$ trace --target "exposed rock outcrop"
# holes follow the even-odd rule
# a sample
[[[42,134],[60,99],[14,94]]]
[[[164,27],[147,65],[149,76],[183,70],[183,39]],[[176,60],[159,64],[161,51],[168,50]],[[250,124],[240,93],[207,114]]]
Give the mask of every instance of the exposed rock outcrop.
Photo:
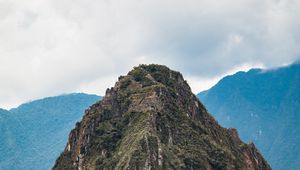
[[[106,94],[102,101],[95,104],[86,110],[83,120],[72,130],[69,136],[69,140],[65,150],[57,160],[53,169],[77,169],[81,170],[88,169],[231,169],[258,169],[265,170],[272,169],[257,150],[253,144],[244,144],[239,138],[236,130],[222,128],[206,110],[193,93],[187,83],[179,72],[175,72],[164,66],[158,65],[140,65],[129,72],[127,76],[121,76],[113,88],[107,90]]]

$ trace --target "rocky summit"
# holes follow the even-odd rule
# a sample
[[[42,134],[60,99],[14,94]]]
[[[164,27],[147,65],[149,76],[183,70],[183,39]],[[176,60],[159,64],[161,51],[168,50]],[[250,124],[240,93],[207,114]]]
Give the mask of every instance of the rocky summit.
[[[270,167],[252,143],[246,144],[241,141],[235,129],[230,129],[222,128],[207,111],[192,92],[189,86],[180,73],[169,69],[165,66],[157,65],[141,65],[136,67],[125,76],[121,76],[115,86],[107,90],[104,98],[87,109],[83,118],[70,133],[68,142],[63,153],[57,159],[53,169],[76,169],[80,170],[91,169],[189,169],[225,169],[232,170],[236,169],[263,170],[271,169]]]

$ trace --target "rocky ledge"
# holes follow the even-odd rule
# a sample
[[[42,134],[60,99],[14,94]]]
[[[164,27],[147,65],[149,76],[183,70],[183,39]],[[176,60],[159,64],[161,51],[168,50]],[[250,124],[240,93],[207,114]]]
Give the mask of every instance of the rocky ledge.
[[[257,150],[253,144],[245,144],[240,140],[236,130],[223,128],[218,124],[192,92],[189,86],[180,73],[169,69],[165,66],[151,64],[153,65],[141,65],[136,67],[125,76],[121,76],[115,86],[107,90],[104,98],[87,109],[81,122],[77,123],[75,128],[71,131],[67,145],[64,151],[59,157],[54,165],[53,169],[76,169],[80,170],[91,169],[225,169],[232,170],[236,169],[263,170],[267,170],[272,169]]]

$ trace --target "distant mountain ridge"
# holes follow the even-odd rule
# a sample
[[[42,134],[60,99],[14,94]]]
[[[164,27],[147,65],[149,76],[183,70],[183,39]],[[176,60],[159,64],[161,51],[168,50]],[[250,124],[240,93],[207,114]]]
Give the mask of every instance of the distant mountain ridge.
[[[94,95],[90,95],[82,93],[74,93],[72,94],[68,94],[36,100],[23,104],[18,107],[8,111],[6,110],[0,109],[0,142],[1,146],[0,159],[0,169],[10,169],[8,170],[26,169],[37,170],[50,169],[55,159],[64,148],[64,145],[67,140],[66,136],[73,127],[75,122],[80,120],[84,112],[84,110],[94,103],[100,100],[101,97]]]
[[[262,152],[271,165],[276,170],[286,169],[289,170],[300,168],[300,145],[298,144],[300,140],[300,61],[293,64],[285,67],[276,68],[268,70],[256,69],[252,69],[247,72],[238,72],[233,75],[225,77],[221,80],[213,87],[207,91],[201,92],[198,96],[207,108],[214,116],[220,124],[226,127],[232,127],[237,128],[242,139],[246,141],[253,141]]]
[[[14,116],[8,111],[3,109],[0,109],[0,159],[0,169],[9,169],[14,163],[15,165],[15,160],[12,158],[16,157],[16,155],[20,154],[20,148],[17,142],[18,136],[17,138],[17,134],[22,134],[23,132],[19,129],[15,128],[16,121]]]

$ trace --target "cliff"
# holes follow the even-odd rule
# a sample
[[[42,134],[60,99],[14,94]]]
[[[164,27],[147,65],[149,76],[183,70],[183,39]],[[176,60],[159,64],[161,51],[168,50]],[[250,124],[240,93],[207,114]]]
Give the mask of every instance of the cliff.
[[[54,169],[174,169],[258,169],[265,170],[272,169],[257,150],[253,144],[246,144],[241,141],[235,129],[230,129],[222,128],[207,111],[192,92],[189,86],[180,73],[160,65],[141,65],[136,67],[125,76],[121,76],[113,88],[107,90],[103,99],[87,109],[81,122],[77,123],[75,128],[71,131],[67,145],[64,151],[57,160],[53,168]]]

